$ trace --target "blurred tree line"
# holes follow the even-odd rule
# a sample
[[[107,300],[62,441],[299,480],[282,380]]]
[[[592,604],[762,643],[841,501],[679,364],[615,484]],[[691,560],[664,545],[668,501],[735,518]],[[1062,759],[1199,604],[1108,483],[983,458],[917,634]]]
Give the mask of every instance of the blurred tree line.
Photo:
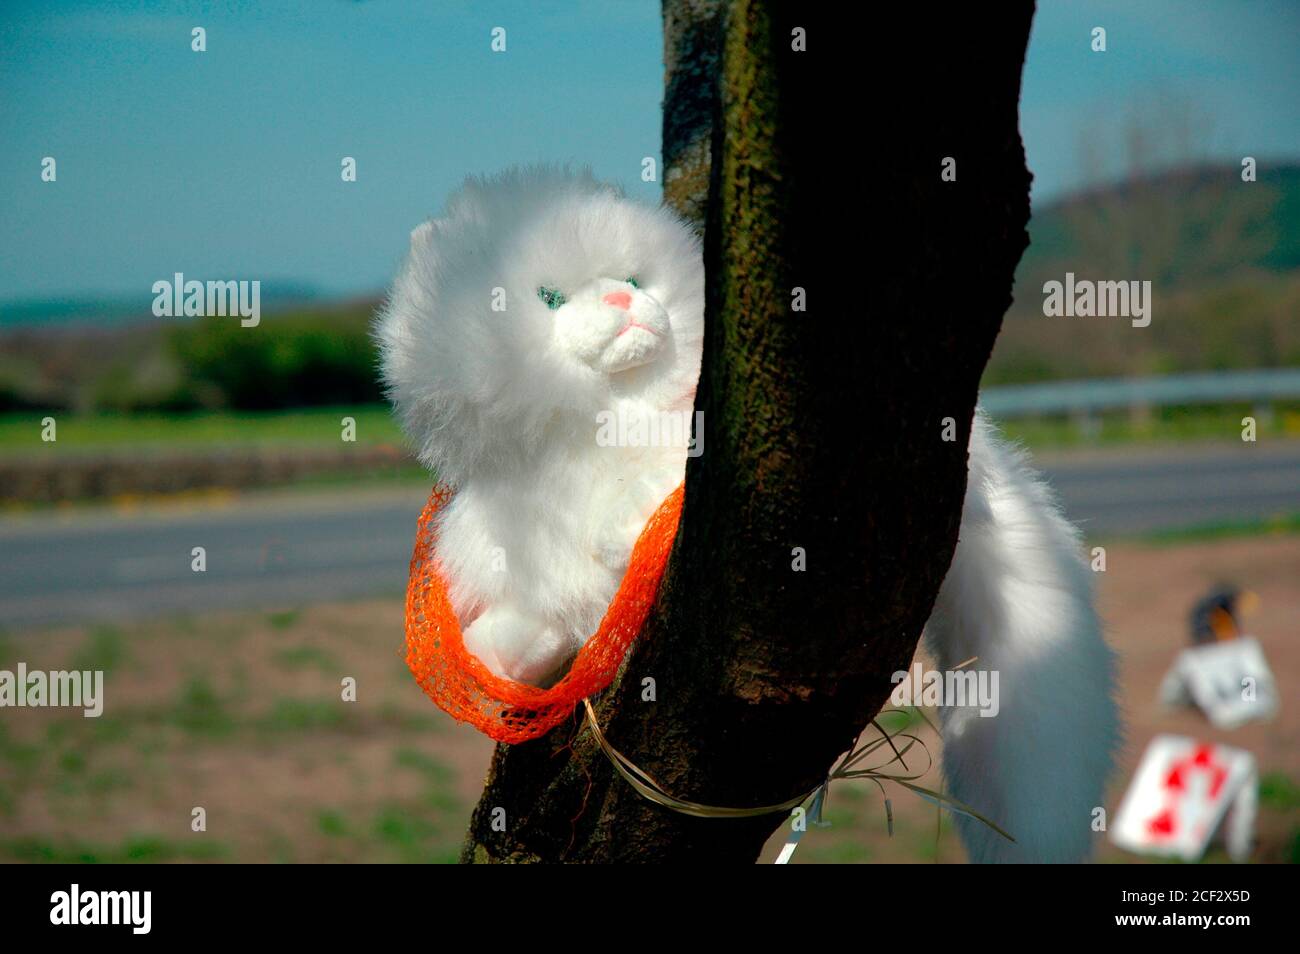
[[[378,353],[368,331],[374,303],[266,315],[258,326],[244,329],[236,319],[211,318],[170,325],[147,324],[110,329],[38,329],[8,333],[0,368],[0,411],[57,410],[131,412],[179,412],[222,409],[254,411],[316,406],[380,403],[384,398],[378,375]]]
[[[242,410],[266,410],[293,407],[378,402],[384,400],[377,373],[378,354],[368,332],[368,312],[362,320],[323,320],[317,315],[294,315],[268,319],[266,333],[256,333],[258,329],[244,329],[235,321],[210,320],[173,330],[171,346],[188,387],[201,406],[205,396],[220,401],[221,406]]]

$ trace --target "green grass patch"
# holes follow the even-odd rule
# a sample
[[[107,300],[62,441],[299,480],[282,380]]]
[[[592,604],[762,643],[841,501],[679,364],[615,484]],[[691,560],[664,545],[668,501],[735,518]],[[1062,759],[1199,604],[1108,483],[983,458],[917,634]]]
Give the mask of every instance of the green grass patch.
[[[1260,781],[1259,796],[1260,802],[1267,807],[1282,810],[1291,810],[1300,809],[1300,784],[1280,773],[1270,773],[1263,776]]]
[[[396,751],[394,758],[395,764],[399,767],[415,771],[422,775],[431,781],[442,785],[451,784],[455,779],[455,771],[440,760],[416,749],[405,747]]]
[[[446,731],[448,723],[439,713],[431,702],[426,709],[419,711],[408,710],[391,702],[384,702],[379,708],[379,719],[384,728],[399,732],[440,733]]]
[[[5,764],[17,775],[29,774],[40,764],[44,750],[39,746],[21,742],[12,737],[8,727],[0,720],[0,764]]]
[[[267,616],[267,621],[273,629],[282,631],[290,628],[297,622],[301,615],[301,610],[296,609],[272,613]]]
[[[441,828],[432,822],[419,809],[410,809],[401,805],[388,805],[381,808],[375,815],[371,828],[373,836],[402,862],[411,863],[453,863],[458,860],[459,852],[457,844],[444,838]]]
[[[421,798],[422,807],[432,811],[439,817],[459,814],[463,807],[453,788],[457,773],[442,761],[420,750],[407,746],[394,751],[395,766],[417,773],[425,780],[427,787]]]
[[[218,411],[162,413],[54,413],[58,440],[49,443],[41,439],[42,412],[12,412],[0,414],[0,454],[66,454],[93,452],[168,450],[200,450],[211,447],[337,447],[341,444],[344,417],[355,419],[355,444],[404,447],[404,437],[389,407],[381,404],[252,412]],[[1195,440],[1240,440],[1243,416],[1257,416],[1259,409],[1246,405],[1154,408],[1147,416],[1135,416],[1124,410],[1097,415],[1085,426],[1067,417],[1013,419],[999,422],[1004,433],[1034,449]],[[1300,409],[1288,404],[1258,418],[1258,439],[1300,436]],[[425,472],[414,462],[398,476],[421,477]],[[321,483],[341,479],[331,475],[321,475]]]
[[[228,857],[230,853],[228,847],[219,842],[204,840],[184,843],[151,836],[137,836],[125,839],[119,846],[77,841],[60,841],[37,837],[27,837],[7,840],[0,851],[14,861],[33,863],[67,864],[122,863],[150,863],[184,861],[215,861]]]
[[[312,699],[282,698],[275,701],[269,713],[255,721],[255,727],[262,731],[274,733],[314,731],[337,728],[344,722],[343,702],[329,702]]]
[[[59,758],[59,766],[60,770],[66,773],[77,775],[84,773],[86,768],[86,759],[83,753],[73,750],[66,750]]]
[[[389,408],[383,404],[258,412],[211,411],[187,413],[54,413],[57,441],[42,441],[42,412],[0,413],[0,454],[23,452],[58,454],[111,450],[202,448],[216,446],[341,446],[344,416],[355,419],[355,444],[402,446],[403,436]]]
[[[307,668],[315,668],[322,672],[329,673],[338,672],[342,666],[337,659],[329,652],[313,646],[297,646],[278,649],[272,654],[272,661],[279,668],[287,670],[299,670]]]
[[[234,720],[225,702],[205,677],[192,677],[183,686],[173,712],[166,721],[172,721],[187,732],[197,735],[216,736],[228,734],[234,727]]]
[[[128,658],[125,641],[120,631],[110,626],[98,626],[92,630],[85,642],[73,657],[68,667],[73,670],[110,672]]]
[[[794,857],[800,861],[827,864],[862,864],[871,860],[871,852],[861,841],[853,839],[852,834],[861,830],[861,826],[866,823],[861,812],[855,808],[846,808],[841,801],[839,806],[829,803],[823,819],[830,824],[830,828],[819,828],[810,821]],[[787,824],[778,829],[783,841],[791,833]],[[821,837],[832,833],[838,833],[838,837]],[[838,798],[839,793],[833,791],[832,798]]]
[[[85,790],[87,794],[96,797],[101,797],[111,792],[130,789],[134,786],[134,781],[126,772],[114,769],[92,773],[85,780]]]
[[[130,736],[132,726],[130,720],[107,715],[91,720],[83,720],[82,725],[86,722],[90,722],[89,731],[89,745],[105,745],[123,742]]]
[[[1286,536],[1300,533],[1300,511],[1256,519],[1210,522],[1182,527],[1151,531],[1137,535],[1137,539],[1156,545],[1167,546],[1234,538],[1260,536]]]
[[[1190,441],[1241,440],[1243,418],[1249,416],[1257,418],[1257,440],[1300,437],[1300,413],[1289,404],[1261,416],[1258,408],[1248,405],[1228,405],[1154,408],[1147,416],[1134,416],[1127,411],[1109,412],[1098,415],[1084,423],[1065,417],[1019,418],[997,422],[1004,434],[1033,450],[1153,443],[1173,443]]]
[[[350,832],[350,827],[343,815],[338,812],[326,810],[317,814],[317,828],[324,835],[331,837],[340,837],[347,836]]]

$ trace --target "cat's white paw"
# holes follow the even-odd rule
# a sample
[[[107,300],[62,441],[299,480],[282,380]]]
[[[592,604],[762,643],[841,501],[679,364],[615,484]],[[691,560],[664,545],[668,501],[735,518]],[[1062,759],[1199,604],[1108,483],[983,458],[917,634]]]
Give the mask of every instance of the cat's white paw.
[[[557,630],[538,618],[521,613],[507,605],[499,605],[484,611],[463,633],[466,647],[496,674],[520,682],[532,685],[543,685],[565,661],[570,653],[569,641]]]

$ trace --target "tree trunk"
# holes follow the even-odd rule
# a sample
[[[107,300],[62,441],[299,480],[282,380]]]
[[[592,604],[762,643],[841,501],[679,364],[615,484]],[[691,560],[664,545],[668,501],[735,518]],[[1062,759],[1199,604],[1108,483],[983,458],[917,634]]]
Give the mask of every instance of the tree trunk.
[[[1033,9],[1030,2],[891,14],[835,12],[818,24],[805,5],[767,0],[666,1],[665,196],[689,216],[697,206],[701,136],[712,127],[705,225],[708,330],[696,409],[703,412],[704,454],[688,462],[684,514],[655,609],[617,680],[595,706],[609,741],[678,797],[732,808],[779,803],[814,787],[889,697],[892,673],[907,667],[953,552],[964,492],[967,444],[979,378],[1008,303],[1014,269],[1027,241],[1028,177],[1017,127],[1019,77]],[[466,861],[661,861],[700,858],[752,862],[785,814],[740,820],[687,817],[650,803],[617,775],[576,716],[539,741],[498,748],[464,848]],[[716,69],[687,68],[684,56],[716,54]],[[956,159],[957,181],[941,180],[943,157]],[[942,440],[945,417],[956,422],[957,440]],[[645,679],[654,679],[655,701],[643,701]],[[505,809],[504,830],[493,829],[495,808]],[[795,50],[799,26],[806,30],[806,51]]]
[[[663,0],[665,89],[662,129],[663,189],[665,202],[699,229],[703,228],[710,184],[712,138],[717,100],[723,0]]]

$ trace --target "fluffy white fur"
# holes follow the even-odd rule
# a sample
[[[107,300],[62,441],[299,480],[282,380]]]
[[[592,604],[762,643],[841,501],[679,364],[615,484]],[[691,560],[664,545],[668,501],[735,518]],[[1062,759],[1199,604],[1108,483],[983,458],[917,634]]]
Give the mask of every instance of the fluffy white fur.
[[[413,231],[409,256],[378,323],[386,381],[401,419],[423,462],[457,492],[440,519],[438,551],[468,646],[492,670],[522,682],[548,684],[597,629],[648,517],[684,476],[686,446],[600,446],[598,413],[612,413],[626,421],[663,412],[690,414],[702,351],[704,278],[700,249],[692,233],[667,211],[635,203],[585,174],[531,167],[486,180],[472,179],[450,200],[446,213]],[[538,296],[539,287],[561,291],[567,302],[553,311]]]
[[[466,184],[441,217],[419,227],[377,328],[391,398],[423,461],[457,492],[440,519],[438,551],[469,648],[496,672],[537,685],[553,681],[600,624],[645,520],[684,475],[686,447],[602,447],[597,441],[599,411],[629,416],[691,411],[703,341],[704,281],[700,250],[690,230],[667,211],[640,206],[586,175],[536,167]],[[1000,671],[1001,713],[986,720],[968,710],[944,710],[945,766],[950,793],[1013,831],[1014,847],[967,818],[957,821],[974,860],[1070,860],[1084,857],[1118,731],[1112,696],[1112,665],[1091,600],[1089,571],[1079,555],[1077,536],[1027,465],[977,415],[970,450],[970,478],[959,544],[927,630],[927,644],[943,669],[976,655],[976,666]],[[567,303],[553,311],[538,298],[539,287],[562,291]]]
[[[1019,452],[1002,441],[981,412],[977,412],[972,428],[968,483],[956,552],[925,630],[926,645],[942,671],[977,655],[972,667],[999,672],[1000,712],[985,719],[973,708],[942,708],[944,772],[950,794],[1005,827],[1017,840],[1013,845],[975,819],[957,816],[957,825],[972,860],[979,862],[1065,862],[1082,860],[1091,852],[1093,809],[1102,804],[1104,786],[1119,739],[1119,718],[1113,697],[1114,663],[1093,604],[1091,569],[1083,558],[1077,530],[1062,517],[1051,492]]]

